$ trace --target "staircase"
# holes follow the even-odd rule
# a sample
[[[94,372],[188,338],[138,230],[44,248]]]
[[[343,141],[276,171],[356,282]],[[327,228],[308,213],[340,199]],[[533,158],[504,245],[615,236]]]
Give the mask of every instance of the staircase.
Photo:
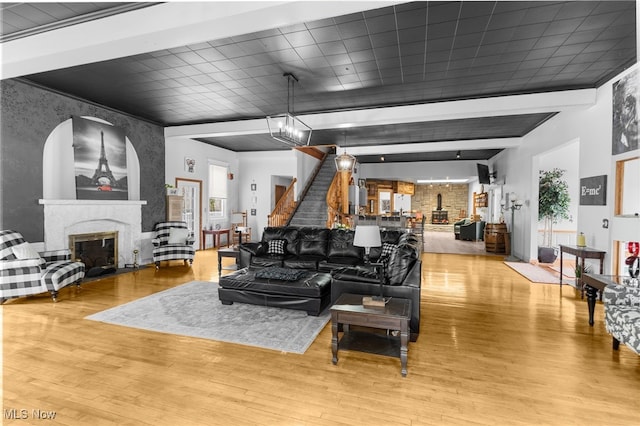
[[[327,192],[336,172],[335,165],[335,154],[330,154],[326,156],[325,160],[303,199],[299,202],[298,206],[288,226],[305,227],[326,227],[327,219],[327,207],[326,196]]]

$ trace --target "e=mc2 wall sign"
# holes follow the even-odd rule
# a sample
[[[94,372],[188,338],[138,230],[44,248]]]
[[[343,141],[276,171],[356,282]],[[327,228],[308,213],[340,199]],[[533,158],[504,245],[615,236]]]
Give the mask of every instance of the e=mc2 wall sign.
[[[605,175],[590,177],[580,179],[580,205],[606,205],[606,194],[607,176]]]

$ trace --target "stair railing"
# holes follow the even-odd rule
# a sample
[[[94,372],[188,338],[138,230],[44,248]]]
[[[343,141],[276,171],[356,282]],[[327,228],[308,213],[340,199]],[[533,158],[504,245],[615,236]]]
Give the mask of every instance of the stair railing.
[[[302,201],[308,192],[313,182],[317,176],[321,169],[329,153],[325,151],[324,155],[317,165],[311,177],[307,181],[305,186],[303,190],[298,197],[298,200]],[[291,220],[294,216],[297,210],[301,203],[299,201],[295,206],[284,225],[282,226],[288,226]]]
[[[345,180],[341,174],[347,172],[336,172],[327,192],[326,200],[327,204],[327,220],[326,224],[327,228],[332,228],[338,224],[352,226],[352,217],[343,211],[348,210],[348,205],[344,207],[344,191],[348,191],[348,184],[345,188],[344,182],[349,182],[351,178],[351,172]]]
[[[268,216],[268,226],[273,227],[277,227],[284,226],[290,219],[296,208],[296,202],[294,198],[294,193],[293,189],[297,179],[293,177],[293,180],[277,203],[272,212]]]

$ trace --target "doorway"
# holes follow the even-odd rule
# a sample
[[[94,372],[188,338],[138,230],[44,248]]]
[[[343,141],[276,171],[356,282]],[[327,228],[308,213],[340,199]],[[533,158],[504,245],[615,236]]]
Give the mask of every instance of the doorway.
[[[202,224],[200,210],[201,212],[202,198],[202,181],[198,180],[182,178],[176,178],[176,188],[178,188],[179,194],[184,197],[184,205],[182,215],[182,220],[186,223],[188,228],[192,233],[195,240],[195,247],[199,249],[200,245]]]
[[[274,192],[275,190],[275,205],[277,205],[279,201],[285,193],[287,188],[286,186],[276,184],[275,187]]]

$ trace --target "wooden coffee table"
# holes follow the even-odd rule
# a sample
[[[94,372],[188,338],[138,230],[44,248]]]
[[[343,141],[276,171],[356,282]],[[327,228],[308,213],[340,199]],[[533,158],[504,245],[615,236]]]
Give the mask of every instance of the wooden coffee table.
[[[395,356],[399,355],[401,362],[401,373],[404,378],[407,374],[407,361],[409,334],[409,326],[411,311],[411,300],[398,298],[391,298],[384,307],[363,307],[362,302],[363,295],[345,293],[340,296],[331,308],[332,334],[332,361],[334,365],[338,363],[338,349],[356,350],[385,355],[394,355],[387,350],[391,347],[399,348],[399,354],[396,349]],[[400,337],[388,336],[383,337],[369,333],[350,330],[350,325],[386,330],[400,330]],[[338,338],[339,324],[343,324],[344,334],[340,342]]]

